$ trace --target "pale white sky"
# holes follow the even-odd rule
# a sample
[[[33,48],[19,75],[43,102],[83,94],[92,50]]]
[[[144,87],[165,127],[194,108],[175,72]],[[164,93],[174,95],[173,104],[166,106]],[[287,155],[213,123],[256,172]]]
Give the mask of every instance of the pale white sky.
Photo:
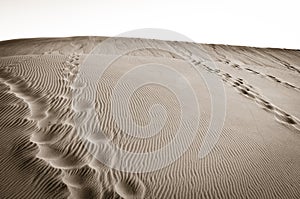
[[[208,43],[242,45],[265,47],[275,47],[300,49],[300,5],[297,0],[285,0],[283,1],[259,0],[246,1],[238,0],[121,0],[31,0],[0,0],[0,40],[34,37],[54,37],[87,35],[100,36],[114,36],[127,31],[142,28],[161,28],[175,31],[182,34],[199,43]]]

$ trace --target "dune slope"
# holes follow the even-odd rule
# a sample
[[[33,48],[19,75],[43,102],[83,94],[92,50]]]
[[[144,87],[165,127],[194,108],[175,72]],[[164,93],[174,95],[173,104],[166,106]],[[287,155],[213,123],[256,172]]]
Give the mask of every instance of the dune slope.
[[[101,37],[72,37],[74,38],[29,39],[6,41],[0,42],[0,170],[0,198],[7,198],[300,198],[300,50],[270,49],[217,45],[205,45],[193,43],[169,41],[158,41],[142,39],[116,38],[111,43],[111,48],[104,49],[105,53],[96,54],[98,60],[104,60],[118,54],[121,49],[131,45],[147,46],[154,42],[157,47],[152,49],[146,48],[129,52],[113,62],[90,91],[89,80],[81,82],[76,80],[84,69],[86,60],[93,49],[107,38]],[[151,108],[157,103],[163,105],[165,112],[160,112],[152,118],[164,118],[165,124],[153,137],[140,138],[129,135],[116,122],[110,104],[114,89],[122,77],[137,66],[151,63],[158,63],[175,69],[185,76],[194,90],[201,117],[186,121],[187,129],[198,121],[196,135],[188,149],[174,162],[158,170],[146,172],[124,172],[103,163],[89,150],[89,140],[82,138],[76,124],[76,117],[84,117],[87,112],[79,112],[89,108],[91,104],[84,102],[78,107],[73,107],[74,93],[84,90],[96,96],[93,105],[96,115],[89,123],[90,128],[102,130],[109,142],[121,149],[137,153],[146,153],[159,150],[173,140],[180,125],[182,108],[176,94],[165,87],[154,83],[145,85],[134,91],[129,101],[132,120],[141,126],[147,125],[151,119]],[[195,69],[205,75],[212,75],[223,83],[226,96],[226,116],[220,136],[213,150],[205,158],[200,158],[198,153],[203,143],[212,115],[212,107],[209,88],[204,80],[195,74]],[[182,82],[174,79],[171,86],[183,92]],[[115,160],[108,154],[104,153],[100,156],[113,165]],[[150,73],[134,77],[133,81],[143,81]],[[121,84],[121,89],[125,90],[131,88],[129,84]],[[183,145],[188,138],[188,134],[178,143]],[[161,46],[168,46],[172,51],[165,51]],[[166,74],[159,74],[161,79],[166,78]],[[132,131],[131,126],[126,126],[127,130]],[[155,166],[155,160],[148,167]]]

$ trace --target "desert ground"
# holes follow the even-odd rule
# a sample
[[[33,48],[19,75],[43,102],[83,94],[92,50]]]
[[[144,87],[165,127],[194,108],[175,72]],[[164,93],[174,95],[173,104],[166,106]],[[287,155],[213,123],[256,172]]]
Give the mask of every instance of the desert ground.
[[[295,50],[218,45],[130,38],[113,38],[107,46],[94,54],[100,62],[123,52],[130,46],[146,46],[123,54],[110,64],[93,87],[89,86],[89,78],[77,81],[87,68],[86,61],[95,47],[109,38],[103,37],[72,37],[68,38],[45,38],[10,40],[0,42],[0,169],[0,198],[173,198],[300,198],[300,50]],[[97,156],[89,150],[91,141],[81,134],[94,134],[89,131],[101,131],[105,138],[100,138],[123,150],[141,154],[160,150],[174,139],[181,120],[182,107],[176,93],[170,91],[167,86],[156,84],[143,85],[133,92],[130,86],[124,83],[119,88],[132,93],[129,101],[132,120],[140,126],[147,126],[151,119],[164,118],[165,124],[154,136],[139,137],[127,134],[126,130],[132,130],[130,125],[124,129],[117,125],[110,102],[115,87],[124,74],[128,74],[137,66],[150,63],[157,63],[169,66],[185,76],[185,80],[170,79],[170,86],[183,92],[182,84],[187,80],[194,91],[196,102],[199,106],[200,118],[188,115],[195,107],[188,107],[186,129],[197,123],[196,133],[186,151],[164,167],[151,170],[159,160],[152,160],[134,170],[126,171],[116,168],[118,162],[107,149],[101,149]],[[216,103],[225,101],[225,115],[219,135],[214,146],[208,154],[200,158],[199,151],[205,140],[214,108],[211,99],[209,84],[194,71],[222,82],[225,98],[217,98]],[[152,105],[157,103],[163,106],[165,111],[156,115],[151,112]],[[74,106],[74,101],[80,101],[80,94],[96,96],[89,102],[84,101]],[[142,82],[151,72],[130,77],[132,81]],[[179,149],[190,136],[188,129],[177,145]],[[77,118],[82,118],[90,116],[87,125],[79,124]],[[168,78],[166,74],[160,72],[158,80]],[[136,164],[135,156],[128,163]],[[121,106],[119,117],[122,117],[124,111]],[[92,106],[94,115],[88,113]],[[169,157],[157,157],[165,161]],[[156,74],[157,70],[153,68],[152,73]],[[166,46],[173,51],[164,50]],[[90,70],[86,72],[92,73],[97,71]],[[142,167],[149,169],[142,171]]]

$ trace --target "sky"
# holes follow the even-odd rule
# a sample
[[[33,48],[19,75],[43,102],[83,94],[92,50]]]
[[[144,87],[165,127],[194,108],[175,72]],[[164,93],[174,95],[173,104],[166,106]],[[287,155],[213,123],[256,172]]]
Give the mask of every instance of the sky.
[[[288,48],[293,49],[300,49],[300,1],[294,0],[274,1],[266,0],[255,0],[249,1],[235,0],[118,0],[27,0],[0,0],[0,40],[4,40],[22,38],[45,37],[86,36],[115,36],[125,32],[143,28],[153,28],[171,30],[183,35],[198,43],[206,43],[264,47]],[[167,39],[166,35],[162,36],[157,35],[158,39]],[[145,34],[139,37],[147,37]]]

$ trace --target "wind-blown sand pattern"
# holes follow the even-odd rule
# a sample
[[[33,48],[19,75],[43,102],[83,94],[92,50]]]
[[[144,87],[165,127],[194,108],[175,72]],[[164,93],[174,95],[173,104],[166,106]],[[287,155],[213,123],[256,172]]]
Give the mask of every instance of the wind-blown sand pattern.
[[[135,92],[130,101],[133,120],[140,125],[146,125],[149,121],[149,110],[154,103],[164,104],[167,115],[165,125],[158,134],[150,138],[140,139],[127,135],[115,124],[109,103],[111,91],[122,75],[137,65],[154,62],[173,66],[184,73],[191,65],[203,73],[211,74],[223,81],[227,98],[225,123],[217,144],[209,154],[201,159],[198,154],[208,127],[212,109],[208,88],[203,80],[193,78],[192,74],[186,73],[198,97],[201,108],[200,124],[196,136],[188,150],[177,160],[168,166],[152,172],[140,173],[123,172],[111,168],[97,160],[87,149],[86,140],[80,138],[74,124],[74,119],[79,110],[86,109],[88,103],[76,108],[72,106],[73,94],[85,88],[88,83],[75,81],[87,56],[93,48],[105,39],[101,37],[75,37],[71,38],[35,39],[14,40],[0,42],[0,130],[1,136],[0,171],[0,198],[7,198],[300,198],[300,51],[295,50],[255,48],[219,45],[204,45],[186,42],[162,41],[157,42],[175,49],[176,54],[162,50],[148,49],[132,52],[123,56],[111,65],[97,85],[97,96],[95,108],[100,119],[96,125],[105,133],[109,141],[124,150],[143,153],[160,149],[173,139],[180,120],[180,105],[175,95],[164,88],[154,84],[145,86]],[[104,56],[114,55],[121,48],[126,48],[126,42],[144,44],[153,42],[153,40],[116,38]],[[104,158],[111,159],[109,155],[103,154]],[[217,69],[211,66],[216,65]]]

